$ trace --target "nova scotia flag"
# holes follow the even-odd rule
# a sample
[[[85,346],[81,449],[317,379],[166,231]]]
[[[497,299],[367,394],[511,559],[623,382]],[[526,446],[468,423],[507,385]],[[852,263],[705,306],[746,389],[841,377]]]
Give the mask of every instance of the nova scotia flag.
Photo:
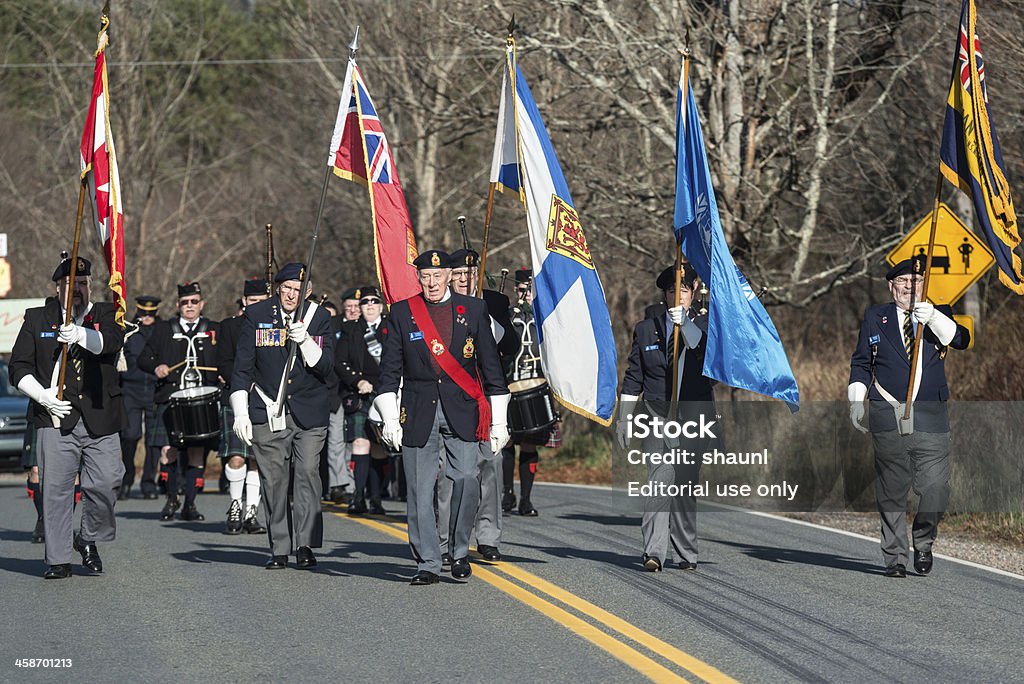
[[[617,377],[615,344],[603,289],[565,179],[533,97],[516,62],[514,45],[509,45],[503,77],[501,99],[490,181],[500,188],[517,192],[526,209],[535,287],[533,306],[543,366],[552,392],[566,408],[606,426],[610,424],[616,401]]]

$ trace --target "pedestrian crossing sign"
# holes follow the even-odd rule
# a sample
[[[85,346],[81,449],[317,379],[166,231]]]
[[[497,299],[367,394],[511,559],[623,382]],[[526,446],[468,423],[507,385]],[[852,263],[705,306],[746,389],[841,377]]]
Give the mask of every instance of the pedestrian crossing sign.
[[[959,219],[946,204],[939,203],[938,214],[927,295],[927,299],[934,304],[954,304],[994,263],[994,256],[986,244]],[[926,254],[933,213],[929,212],[887,256],[890,266],[906,259]]]

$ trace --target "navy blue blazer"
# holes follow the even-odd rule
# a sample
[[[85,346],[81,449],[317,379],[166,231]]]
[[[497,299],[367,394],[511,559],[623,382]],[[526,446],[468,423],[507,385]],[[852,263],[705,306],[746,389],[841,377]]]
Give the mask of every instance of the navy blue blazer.
[[[461,440],[476,442],[476,429],[479,417],[477,403],[445,373],[434,369],[429,348],[411,313],[408,299],[392,305],[384,340],[380,369],[379,393],[397,392],[403,378],[400,422],[403,426],[403,446],[423,447],[430,435],[438,401],[451,428]],[[452,293],[449,302],[453,308],[452,339],[442,341],[471,377],[481,379],[484,393],[488,396],[508,394],[485,303],[481,299]]]
[[[265,403],[255,390],[256,385],[272,400],[276,398],[283,371],[288,358],[287,336],[279,296],[275,296],[246,308],[239,334],[230,386],[232,391],[249,390],[249,416],[255,425],[269,422]],[[302,360],[301,351],[297,351],[295,362],[288,376],[285,398],[288,411],[300,429],[327,427],[330,415],[328,381],[333,368],[335,337],[329,312],[318,306],[311,320],[307,319],[307,331],[322,348],[323,353],[315,366],[309,368]]]
[[[869,387],[870,428],[876,432],[896,430],[895,413],[879,392],[875,382],[880,383],[891,395],[901,402],[905,400],[911,368],[901,335],[900,322],[895,302],[867,308],[862,322],[857,345],[851,360],[850,383],[860,382]],[[925,326],[921,348],[922,358],[922,379],[915,401],[914,422],[915,430],[926,432],[948,432],[949,426],[945,403],[950,395],[944,369],[945,346],[941,345],[931,329]],[[969,330],[957,324],[956,333],[948,346],[957,349],[966,349],[970,341]],[[935,309],[952,319],[952,309],[947,305],[940,305]]]
[[[647,317],[635,325],[632,344],[622,385],[622,394],[638,396],[642,394],[645,400],[659,404],[671,400],[671,368],[667,354],[667,340],[672,331],[667,328],[666,307],[648,307]],[[707,315],[695,316],[694,323],[705,333],[695,349],[685,349],[682,381],[679,388],[679,399],[688,402],[704,402],[713,401],[712,381],[705,377],[702,372],[706,350],[707,328]],[[680,345],[684,344],[682,334],[680,334]]]

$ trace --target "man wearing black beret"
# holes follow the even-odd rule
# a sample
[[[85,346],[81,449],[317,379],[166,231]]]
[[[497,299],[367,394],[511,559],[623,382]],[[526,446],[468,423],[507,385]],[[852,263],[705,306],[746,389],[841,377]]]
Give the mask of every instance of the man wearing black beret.
[[[489,441],[492,452],[498,453],[508,440],[507,411],[509,396],[483,301],[450,292],[451,264],[449,255],[439,250],[426,250],[414,260],[423,293],[393,304],[383,345],[376,408],[383,420],[383,439],[393,450],[401,448],[407,481],[409,543],[418,568],[411,585],[437,584],[442,565],[433,498],[440,467],[438,455],[443,449],[444,477],[452,480],[451,510],[457,513],[451,525],[452,575],[457,579],[471,576],[468,547],[479,497],[478,468],[480,442]]]
[[[869,308],[864,315],[856,348],[852,357],[848,395],[851,419],[856,430],[869,432],[861,423],[865,413],[864,400],[868,398],[870,429],[874,445],[877,505],[881,518],[881,546],[887,577],[905,577],[909,556],[906,525],[907,496],[911,485],[920,496],[919,509],[913,524],[914,568],[921,576],[930,573],[933,562],[932,545],[949,499],[950,455],[949,423],[946,404],[949,394],[943,363],[948,348],[966,349],[970,341],[969,331],[955,322],[949,305],[935,306],[923,299],[924,259],[916,257],[896,264],[886,275],[892,302]],[[911,362],[919,323],[924,327],[917,367],[911,373]],[[914,389],[910,420],[904,420],[906,392],[912,378]]]
[[[72,550],[80,552],[85,569],[99,574],[103,569],[96,542],[113,541],[115,534],[114,506],[124,472],[118,436],[124,414],[116,367],[117,355],[123,344],[124,330],[115,322],[115,307],[108,302],[90,302],[91,263],[78,257],[71,289],[71,324],[64,324],[72,262],[65,258],[53,273],[57,296],[42,307],[28,309],[13,348],[9,368],[10,382],[31,399],[31,419],[37,430],[39,467],[44,505],[46,579],[70,578]],[[82,517],[79,534],[72,534],[75,480],[81,471]],[[68,345],[63,398],[59,398],[58,378],[63,345]]]

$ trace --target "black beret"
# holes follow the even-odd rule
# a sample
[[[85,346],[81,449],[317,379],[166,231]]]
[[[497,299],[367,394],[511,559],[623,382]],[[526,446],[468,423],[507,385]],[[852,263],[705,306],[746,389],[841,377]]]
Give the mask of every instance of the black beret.
[[[245,281],[243,287],[243,296],[247,297],[263,295],[267,293],[267,281],[263,278],[253,278]]]
[[[908,275],[913,273],[917,273],[923,276],[925,261],[925,257],[921,255],[916,255],[912,258],[909,258],[899,262],[890,269],[886,274],[887,281],[891,281],[897,277],[903,275]]]
[[[196,282],[187,282],[183,284],[179,284],[177,287],[177,293],[178,299],[192,295],[202,295],[200,284],[197,280]]]
[[[380,290],[375,286],[369,285],[368,286],[364,286],[356,290],[357,298],[362,299],[368,297],[375,297],[380,298],[381,296]]]
[[[670,266],[661,272],[657,278],[656,285],[660,290],[667,291],[675,290],[675,266]],[[683,263],[681,280],[684,286],[691,290],[697,278],[696,272],[692,265],[688,263]]]
[[[359,300],[359,288],[352,287],[346,290],[341,293],[341,300]]]
[[[514,277],[516,283],[529,283],[533,276],[532,270],[528,268],[522,268],[515,271]]]
[[[452,263],[451,258],[449,254],[440,250],[428,250],[419,254],[413,263],[418,269],[445,268],[452,268]]]
[[[68,277],[70,273],[71,259],[64,259],[56,268],[52,276],[52,280],[56,282]],[[78,257],[76,272],[76,276],[91,276],[91,261],[82,257]]]
[[[274,279],[275,284],[291,280],[302,280],[305,273],[305,265],[297,262],[292,262],[286,264],[279,270]]]
[[[450,257],[453,268],[459,268],[463,266],[471,267],[475,267],[479,266],[479,255],[475,250],[463,248],[453,252]]]
[[[149,295],[143,295],[136,297],[137,309],[138,311],[150,314],[154,314],[158,311],[158,306],[162,299]]]

